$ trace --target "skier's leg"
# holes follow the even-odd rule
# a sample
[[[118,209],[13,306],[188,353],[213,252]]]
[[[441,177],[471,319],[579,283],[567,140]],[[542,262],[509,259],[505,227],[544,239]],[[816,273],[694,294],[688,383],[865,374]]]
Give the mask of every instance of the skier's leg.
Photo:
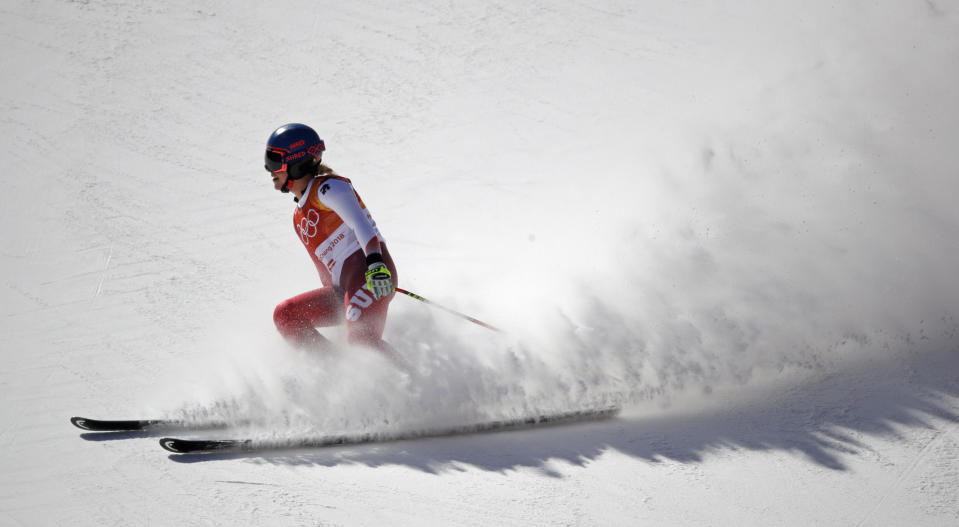
[[[384,297],[374,301],[372,293],[363,285],[354,289],[351,293],[347,293],[344,298],[348,341],[352,344],[369,346],[384,352],[390,352],[391,348],[382,339],[389,304],[394,295]]]
[[[331,343],[314,328],[336,325],[342,322],[342,293],[333,288],[321,288],[297,296],[281,302],[274,311],[274,322],[278,330],[285,339],[296,347],[307,349],[328,349]]]
[[[389,305],[396,293],[374,300],[372,294],[366,287],[364,257],[361,250],[356,252],[347,263],[352,265],[346,266],[343,277],[343,283],[346,289],[343,299],[343,306],[347,329],[347,336],[350,343],[371,347],[391,358],[396,358],[393,348],[386,342],[382,340]],[[394,287],[399,283],[395,265],[384,243],[381,247],[383,259],[391,273]]]

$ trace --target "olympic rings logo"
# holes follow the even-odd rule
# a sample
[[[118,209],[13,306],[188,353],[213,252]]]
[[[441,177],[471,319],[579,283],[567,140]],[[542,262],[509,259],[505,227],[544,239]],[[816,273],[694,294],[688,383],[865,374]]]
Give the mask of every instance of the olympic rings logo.
[[[309,209],[305,217],[301,218],[298,226],[300,235],[304,243],[308,243],[308,241],[317,235],[320,218],[318,212],[313,209]]]

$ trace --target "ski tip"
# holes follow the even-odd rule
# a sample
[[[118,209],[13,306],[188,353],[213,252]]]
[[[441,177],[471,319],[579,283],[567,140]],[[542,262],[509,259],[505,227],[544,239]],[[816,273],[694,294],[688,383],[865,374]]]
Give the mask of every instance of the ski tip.
[[[159,442],[162,448],[170,452],[177,453],[185,453],[188,451],[178,447],[181,440],[174,438],[162,438]]]
[[[92,430],[87,423],[89,418],[79,417],[71,417],[70,420],[71,423],[78,428],[85,430]]]

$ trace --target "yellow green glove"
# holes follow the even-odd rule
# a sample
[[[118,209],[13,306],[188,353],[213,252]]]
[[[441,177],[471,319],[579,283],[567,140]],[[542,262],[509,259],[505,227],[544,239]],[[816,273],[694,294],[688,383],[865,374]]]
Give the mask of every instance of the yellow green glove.
[[[373,253],[367,256],[368,269],[365,274],[367,288],[373,295],[376,300],[389,295],[393,292],[392,275],[379,254]]]

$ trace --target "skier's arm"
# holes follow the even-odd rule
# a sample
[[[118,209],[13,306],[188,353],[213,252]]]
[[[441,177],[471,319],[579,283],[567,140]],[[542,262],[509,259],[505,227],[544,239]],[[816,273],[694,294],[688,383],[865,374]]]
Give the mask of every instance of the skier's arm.
[[[364,253],[367,255],[374,254],[382,254],[379,238],[374,235],[364,249]]]
[[[354,232],[366,256],[367,271],[365,275],[367,286],[377,300],[392,293],[394,289],[391,273],[383,261],[381,248],[377,233],[376,225],[368,211],[362,210],[351,184],[340,180],[332,179],[323,183],[320,189],[320,199],[323,204],[335,212]]]
[[[321,203],[335,212],[354,232],[361,247],[366,255],[381,253],[380,244],[375,223],[369,213],[360,206],[355,193],[351,185],[343,180],[331,179],[324,182],[319,193]]]

